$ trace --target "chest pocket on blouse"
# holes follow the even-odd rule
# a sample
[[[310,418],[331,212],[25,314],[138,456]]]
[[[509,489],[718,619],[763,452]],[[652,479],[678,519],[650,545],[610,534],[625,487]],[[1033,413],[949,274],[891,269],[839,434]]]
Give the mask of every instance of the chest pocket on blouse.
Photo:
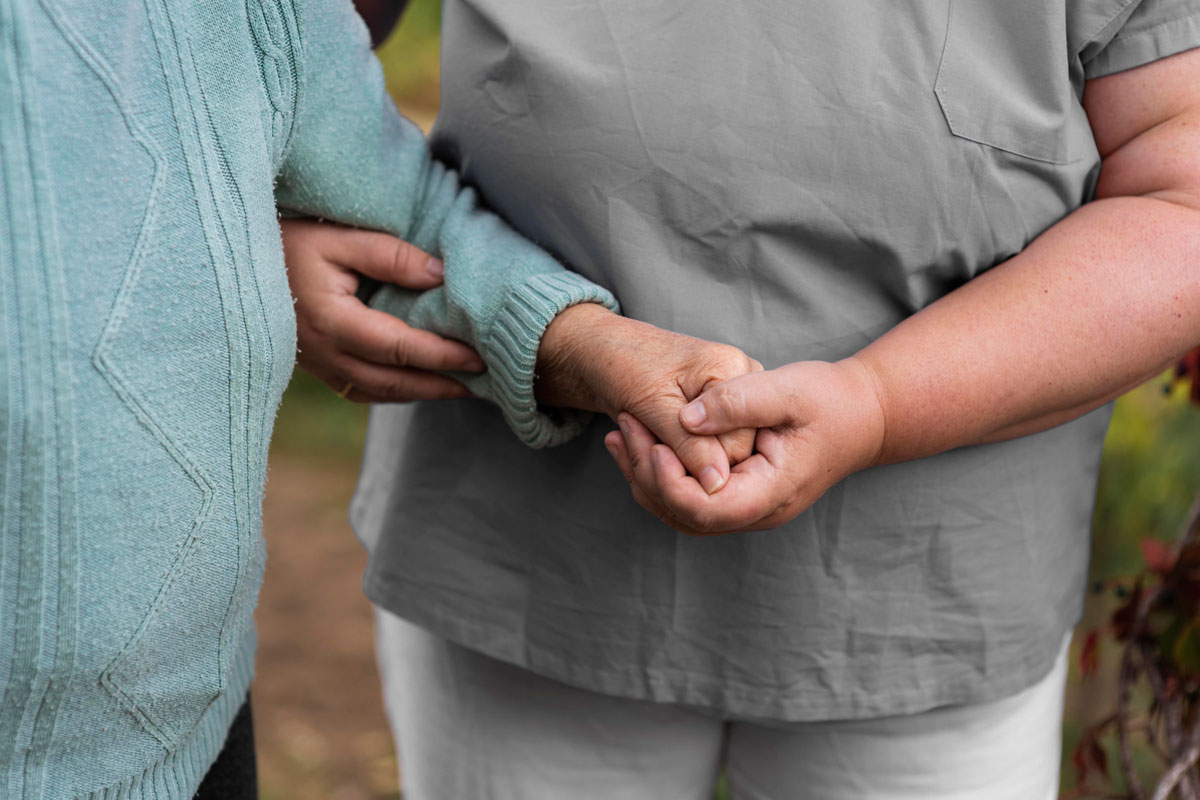
[[[1063,3],[1052,0],[951,0],[946,39],[934,89],[949,128],[955,136],[1032,159],[1052,163],[1068,163],[1095,154],[1091,130],[1075,87],[1083,82],[1068,47],[1067,22]]]

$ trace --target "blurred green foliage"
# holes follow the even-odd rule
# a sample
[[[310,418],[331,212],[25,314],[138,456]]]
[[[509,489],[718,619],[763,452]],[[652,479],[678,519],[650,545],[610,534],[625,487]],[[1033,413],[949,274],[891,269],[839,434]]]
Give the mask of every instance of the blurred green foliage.
[[[1168,388],[1170,375],[1164,374],[1120,398],[1115,405],[1112,423],[1106,439],[1093,518],[1091,576],[1096,580],[1133,576],[1145,567],[1138,543],[1143,538],[1170,540],[1177,539],[1200,480],[1200,409],[1188,403],[1186,387]],[[1075,772],[1070,757],[1084,731],[1116,709],[1119,649],[1107,634],[1101,637],[1099,669],[1091,679],[1082,682],[1075,670],[1067,688],[1063,724],[1062,790],[1067,791],[1075,787]],[[1072,646],[1077,654],[1085,632],[1103,627],[1121,600],[1108,591],[1088,596],[1085,614]],[[1135,743],[1133,760],[1145,783],[1151,784],[1162,763],[1148,749]],[[1119,763],[1115,740],[1110,736],[1101,741],[1111,766]],[[1133,707],[1146,707],[1146,687],[1138,686],[1133,695]],[[1119,793],[1125,786],[1115,766],[1112,790]]]
[[[423,111],[431,117],[438,107],[440,86],[439,81],[439,39],[441,19],[441,0],[412,0],[396,29],[376,52],[383,66],[389,92],[403,110],[416,117]]]
[[[341,399],[330,389],[307,373],[297,368],[287,389],[275,423],[272,441],[272,458],[324,459],[342,464],[359,461],[365,434],[367,407]]]
[[[1105,446],[1093,523],[1092,576],[1102,579],[1137,572],[1143,565],[1137,542],[1145,537],[1173,540],[1178,536],[1200,480],[1200,409],[1190,404],[1184,386],[1167,391],[1169,375],[1161,376],[1118,400]]]

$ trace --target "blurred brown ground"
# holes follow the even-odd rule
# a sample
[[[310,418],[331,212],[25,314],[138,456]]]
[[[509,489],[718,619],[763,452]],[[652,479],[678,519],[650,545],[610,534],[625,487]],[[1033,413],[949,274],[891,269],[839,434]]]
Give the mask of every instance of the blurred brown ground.
[[[366,556],[346,523],[346,509],[357,472],[357,462],[337,459],[273,458],[264,512],[269,558],[258,614],[260,639],[257,677],[252,689],[263,800],[371,800],[398,797],[395,758],[382,707],[373,651],[373,614],[359,587]]]

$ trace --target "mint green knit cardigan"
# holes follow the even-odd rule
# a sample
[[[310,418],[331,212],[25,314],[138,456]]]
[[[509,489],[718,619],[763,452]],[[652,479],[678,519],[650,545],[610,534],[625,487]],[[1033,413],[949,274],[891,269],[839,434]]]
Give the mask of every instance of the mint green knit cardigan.
[[[252,676],[254,635],[251,615],[263,566],[260,508],[272,418],[295,361],[294,320],[277,227],[277,209],[393,231],[447,261],[447,286],[418,297],[388,288],[378,300],[422,325],[475,344],[490,368],[470,381],[475,392],[498,402],[518,435],[531,445],[550,445],[577,430],[580,418],[540,414],[532,396],[532,371],[539,335],[558,310],[584,300],[615,305],[609,293],[574,275],[475,206],[474,195],[428,156],[422,135],[390,106],[363,27],[343,0],[0,0],[0,798],[190,798],[215,757]]]

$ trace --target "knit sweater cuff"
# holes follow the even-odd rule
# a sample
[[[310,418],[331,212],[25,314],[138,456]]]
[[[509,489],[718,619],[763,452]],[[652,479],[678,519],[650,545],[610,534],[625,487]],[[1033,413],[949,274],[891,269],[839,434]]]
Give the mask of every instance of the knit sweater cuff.
[[[570,409],[540,408],[534,396],[535,368],[540,341],[548,325],[560,312],[573,305],[588,302],[600,303],[611,310],[619,311],[618,304],[611,293],[575,273],[563,271],[533,276],[515,288],[505,297],[487,333],[479,343],[481,354],[489,366],[491,399],[498,403],[509,425],[525,444],[532,448],[551,447],[565,442],[579,434],[591,419],[591,413]]]

